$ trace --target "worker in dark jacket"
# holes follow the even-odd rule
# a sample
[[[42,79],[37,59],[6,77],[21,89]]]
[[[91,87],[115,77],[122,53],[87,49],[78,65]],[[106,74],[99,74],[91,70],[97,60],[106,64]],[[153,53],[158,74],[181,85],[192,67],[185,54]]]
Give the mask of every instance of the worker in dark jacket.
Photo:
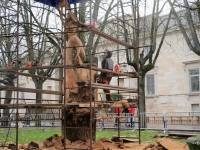
[[[106,51],[105,56],[105,57],[102,62],[102,69],[106,69],[114,71],[113,70],[114,63],[112,59],[111,60],[112,52],[110,51]],[[100,76],[101,82],[101,83],[109,85],[109,84],[111,80],[113,75],[110,73],[101,72]],[[102,90],[104,91],[105,94],[106,92],[106,99],[107,101],[111,101],[112,100],[111,97],[110,90],[106,89]]]

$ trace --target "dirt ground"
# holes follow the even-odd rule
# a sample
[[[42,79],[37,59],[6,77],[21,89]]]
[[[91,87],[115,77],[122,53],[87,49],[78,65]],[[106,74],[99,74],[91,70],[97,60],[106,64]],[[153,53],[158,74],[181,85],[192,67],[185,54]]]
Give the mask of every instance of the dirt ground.
[[[94,142],[92,145],[93,150],[115,150],[119,149],[128,150],[145,150],[143,149],[149,145],[150,144],[143,144],[143,143],[139,145],[138,143],[125,143],[121,144],[117,142],[113,142],[106,138],[103,138],[98,141]],[[36,142],[35,144],[31,143],[32,144],[27,144],[19,145],[19,150],[64,150],[64,147],[62,146],[57,145],[57,146],[46,147],[43,143],[38,143]],[[67,149],[90,149],[90,143],[88,142],[76,141],[72,143],[67,143],[66,146]],[[6,147],[3,149],[4,148],[0,148],[0,150],[12,150],[11,147]]]
[[[92,144],[92,149],[95,150],[117,150],[121,149],[126,150],[188,150],[187,145],[177,142],[167,138],[159,138],[156,140],[157,144],[141,143],[142,144],[131,142],[123,142],[123,140],[119,139],[119,141],[112,141],[113,139],[112,140],[108,138],[103,138],[93,143]],[[48,138],[42,143],[32,142],[29,144],[27,144],[19,145],[19,150],[64,150],[64,146],[63,145],[64,141],[63,140],[63,136],[57,136],[56,138],[54,134],[54,137]],[[65,148],[70,149],[90,149],[90,140],[89,140],[86,142],[80,141],[80,140],[73,142],[68,141],[70,140],[65,140],[66,145]],[[11,148],[7,148],[1,149],[0,147],[0,150],[12,150]]]
[[[178,142],[165,137],[166,138],[159,138],[155,139],[156,143],[156,144],[143,143],[139,144],[138,139],[135,139],[135,143],[134,141],[133,143],[134,139],[130,140],[125,139],[122,137],[113,137],[112,139],[106,138],[102,138],[96,142],[92,142],[92,149],[95,150],[117,150],[121,149],[126,150],[188,150],[188,146]],[[78,140],[74,142],[72,142],[65,138],[65,142],[64,141],[64,137],[63,135],[59,136],[55,133],[54,135],[46,139],[45,139],[43,143],[33,142],[26,144],[19,145],[19,150],[64,150],[64,144],[65,143],[65,148],[70,149],[90,149],[90,141],[89,139],[84,142],[80,140]],[[2,148],[0,146],[0,150],[15,150],[14,144],[10,143],[10,147]]]

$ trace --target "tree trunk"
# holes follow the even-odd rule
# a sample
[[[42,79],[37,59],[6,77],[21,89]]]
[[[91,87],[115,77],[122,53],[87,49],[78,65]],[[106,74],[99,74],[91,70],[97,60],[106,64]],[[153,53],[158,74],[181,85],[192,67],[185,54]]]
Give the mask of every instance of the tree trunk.
[[[92,137],[90,137],[90,111],[92,111],[92,118],[95,118],[95,111],[94,109],[90,110],[89,108],[67,107],[63,112],[64,119],[66,120],[66,121],[62,123],[62,130],[63,134],[66,133],[66,138],[71,141],[82,140],[80,141],[85,141],[91,138],[92,138],[93,141],[95,141],[96,134],[95,136],[96,130],[96,120],[92,120]],[[89,103],[90,101],[90,97],[91,96],[87,95],[88,88],[80,88],[78,94],[76,93],[71,93],[70,96],[69,96],[72,102],[85,102]],[[64,131],[66,128],[66,132]]]
[[[4,126],[8,126],[9,124],[9,120],[10,114],[9,109],[3,109],[3,113],[4,119],[3,117],[4,120],[2,124]],[[6,91],[4,104],[10,104],[12,100],[12,93],[14,92],[10,91]],[[8,84],[6,85],[10,86],[13,86],[14,88],[14,82],[13,81],[15,77],[15,76],[11,74],[12,75],[8,75],[9,81],[8,79]]]
[[[36,111],[36,119],[35,126],[37,127],[41,127],[41,123],[42,115],[41,116],[42,112],[42,109],[36,109],[35,113]],[[36,93],[36,104],[41,104],[42,103],[41,98],[42,100],[42,94],[40,93]],[[42,89],[43,81],[44,80],[37,80],[35,83],[36,89]]]
[[[65,111],[65,116],[64,116],[66,120],[66,124],[65,126],[63,122],[63,133],[66,126],[66,138],[71,141],[73,142],[77,140],[80,140],[85,142],[89,139],[92,138],[93,141],[95,141],[96,133],[96,120],[92,120],[92,137],[90,137],[90,111],[92,111],[92,116],[94,119],[95,115],[95,111],[94,109],[90,110],[89,108],[81,108],[75,107],[77,108],[67,108]]]
[[[146,128],[146,110],[145,95],[145,75],[141,75],[140,79],[139,80],[140,95],[139,102],[140,106],[139,104],[140,113],[143,113],[141,114],[137,114],[140,115],[141,119],[141,125],[140,123],[141,128]]]
[[[9,124],[9,118],[10,114],[9,109],[3,109],[3,119],[2,126],[8,126]],[[5,99],[4,104],[10,104],[12,100],[12,91],[6,91]]]
[[[43,80],[37,80],[37,82],[35,82],[35,85],[36,89],[42,89],[43,84]],[[42,94],[40,93],[36,93],[36,102],[37,104],[41,104],[42,103],[41,98],[42,100]]]

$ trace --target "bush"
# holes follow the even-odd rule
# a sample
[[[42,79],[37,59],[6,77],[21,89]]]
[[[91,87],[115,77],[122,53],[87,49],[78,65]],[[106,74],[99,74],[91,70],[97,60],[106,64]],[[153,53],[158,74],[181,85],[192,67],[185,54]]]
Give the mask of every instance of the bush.
[[[186,142],[188,144],[189,150],[200,150],[200,135],[197,136],[189,137]]]

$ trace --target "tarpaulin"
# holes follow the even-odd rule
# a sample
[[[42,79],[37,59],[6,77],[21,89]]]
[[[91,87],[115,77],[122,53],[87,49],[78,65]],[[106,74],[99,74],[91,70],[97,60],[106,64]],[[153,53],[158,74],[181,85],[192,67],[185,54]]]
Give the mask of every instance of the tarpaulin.
[[[79,3],[83,2],[88,1],[90,0],[68,0],[69,5],[70,4]]]
[[[60,0],[36,0],[34,1],[39,2],[47,5],[54,6],[54,7],[59,5]],[[68,0],[68,3],[71,4],[79,3],[87,1],[90,1],[88,0]]]
[[[54,6],[54,7],[59,5],[59,1],[61,0],[36,0],[34,1],[39,2],[47,5]]]

